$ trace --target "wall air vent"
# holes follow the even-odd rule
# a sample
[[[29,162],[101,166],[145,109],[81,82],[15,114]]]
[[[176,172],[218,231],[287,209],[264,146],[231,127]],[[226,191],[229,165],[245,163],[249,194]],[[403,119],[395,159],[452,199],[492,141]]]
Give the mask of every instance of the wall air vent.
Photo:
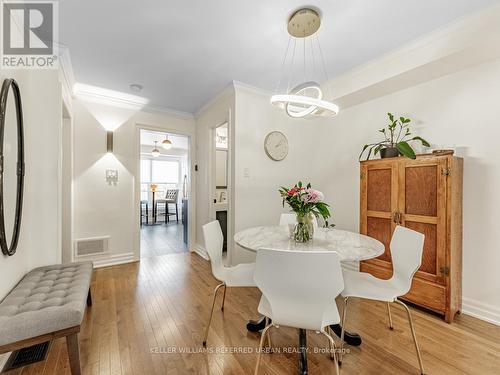
[[[75,242],[75,256],[78,257],[88,256],[95,255],[100,255],[104,254],[108,252],[109,236],[100,237],[77,239]]]

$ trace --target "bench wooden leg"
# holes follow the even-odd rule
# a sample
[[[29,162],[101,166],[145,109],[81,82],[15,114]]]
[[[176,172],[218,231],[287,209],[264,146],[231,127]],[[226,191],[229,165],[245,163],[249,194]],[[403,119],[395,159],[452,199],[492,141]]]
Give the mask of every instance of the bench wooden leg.
[[[71,372],[72,375],[81,375],[80,359],[79,350],[78,334],[76,333],[66,336],[66,340]]]
[[[89,288],[87,299],[87,306],[92,306],[92,302],[91,289]]]

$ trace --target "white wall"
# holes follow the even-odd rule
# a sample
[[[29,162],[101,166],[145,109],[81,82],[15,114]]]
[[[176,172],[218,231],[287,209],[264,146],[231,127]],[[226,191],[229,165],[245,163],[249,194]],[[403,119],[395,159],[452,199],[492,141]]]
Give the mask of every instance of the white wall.
[[[319,149],[316,131],[322,128],[329,138],[334,137],[331,126],[312,120],[297,119],[293,120],[281,110],[270,105],[269,96],[247,88],[236,86],[235,134],[235,232],[254,226],[265,225],[278,225],[280,213],[289,212],[289,208],[283,208],[278,189],[282,186],[292,186],[300,180],[304,182],[311,182],[316,189],[324,189],[331,183],[322,178],[328,172],[322,164],[322,159],[329,150]],[[287,136],[289,144],[289,153],[283,161],[279,162],[273,161],[264,152],[264,139],[268,133],[275,130],[283,132]],[[255,254],[236,246],[233,263],[253,261]],[[332,197],[327,197],[327,202],[335,201]],[[247,171],[249,177],[245,177]]]
[[[96,264],[101,265],[130,261],[138,258],[138,208],[135,204],[135,182],[134,175],[138,175],[139,159],[138,127],[142,126],[154,129],[187,134],[194,138],[194,119],[160,112],[155,113],[142,111],[138,108],[118,106],[75,99],[73,104],[74,118],[74,195],[75,239],[104,236],[109,236],[110,256],[95,258]],[[105,135],[105,127],[116,128],[114,135],[114,154],[106,154]],[[108,184],[105,179],[105,169],[117,169],[119,178],[117,184]]]
[[[58,80],[58,71],[13,71],[1,70],[0,75],[1,81],[5,78],[15,78],[20,86],[24,115],[25,147],[26,168],[23,211],[19,244],[16,253],[10,257],[0,255],[0,301],[22,277],[25,273],[35,267],[58,263],[61,261],[60,221],[59,214],[60,210],[58,196],[60,192],[59,176],[60,141],[62,118],[62,108],[61,85]]]

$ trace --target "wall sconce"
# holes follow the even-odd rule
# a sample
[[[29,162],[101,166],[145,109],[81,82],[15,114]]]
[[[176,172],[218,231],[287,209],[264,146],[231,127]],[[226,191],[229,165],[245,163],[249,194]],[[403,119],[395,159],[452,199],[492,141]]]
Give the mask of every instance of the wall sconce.
[[[113,151],[113,132],[111,131],[107,131],[106,134],[106,141],[107,151],[108,153],[112,153]]]

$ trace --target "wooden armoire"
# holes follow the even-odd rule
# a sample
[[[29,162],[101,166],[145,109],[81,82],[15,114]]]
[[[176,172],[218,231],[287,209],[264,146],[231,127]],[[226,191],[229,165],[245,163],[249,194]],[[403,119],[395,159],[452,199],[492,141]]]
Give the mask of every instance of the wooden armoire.
[[[385,246],[385,253],[376,259],[361,262],[361,271],[370,273],[379,278],[387,279],[392,276],[391,254],[389,245],[393,231],[398,224],[420,232],[425,235],[422,263],[414,278],[411,290],[402,299],[443,315],[446,322],[451,322],[457,312],[461,310],[462,240],[462,197],[463,159],[454,156],[450,151],[448,154],[431,154],[419,155],[416,160],[401,157],[362,161],[360,168],[360,232],[380,240]]]

